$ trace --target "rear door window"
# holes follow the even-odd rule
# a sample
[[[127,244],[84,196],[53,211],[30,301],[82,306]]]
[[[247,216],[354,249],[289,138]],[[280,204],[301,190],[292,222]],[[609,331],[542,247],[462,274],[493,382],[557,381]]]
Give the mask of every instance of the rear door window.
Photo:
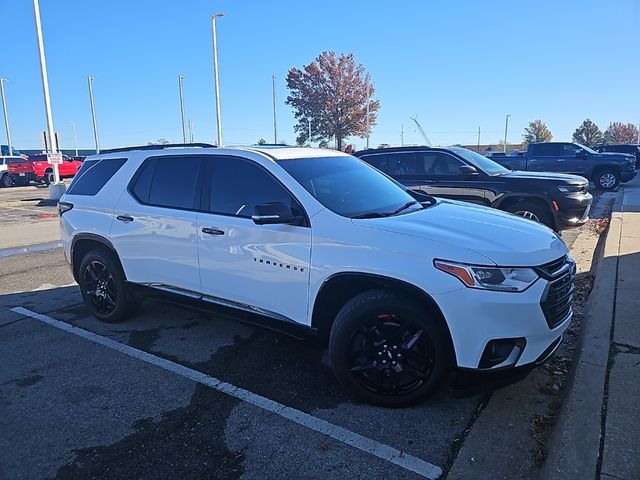
[[[84,163],[76,174],[67,192],[68,194],[77,195],[84,195],[91,196],[96,195],[113,176],[126,162],[126,158],[120,158],[116,159],[110,159],[92,160]]]
[[[202,156],[184,156],[158,157],[149,159],[144,162],[131,187],[130,191],[139,202],[156,206],[180,209],[199,209],[199,202],[198,187],[202,162]]]
[[[412,152],[403,152],[393,153],[389,153],[375,154],[361,157],[363,160],[392,177],[397,178],[402,178],[422,176],[424,173],[422,166],[417,160],[416,153]]]

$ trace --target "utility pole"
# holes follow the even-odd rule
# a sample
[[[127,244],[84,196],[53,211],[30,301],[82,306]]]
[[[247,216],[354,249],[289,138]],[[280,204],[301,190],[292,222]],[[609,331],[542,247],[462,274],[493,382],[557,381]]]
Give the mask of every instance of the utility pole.
[[[637,142],[640,146],[640,122],[638,122],[638,131],[637,138]]]
[[[506,153],[507,149],[507,141],[508,125],[510,114],[508,114],[506,115],[505,126],[505,131],[503,147],[503,152]]]
[[[0,88],[2,100],[4,119],[7,139],[8,151],[9,156],[13,156],[13,151],[12,146],[10,130],[8,117],[4,87],[4,83],[8,81],[8,80],[4,78],[0,78]]]
[[[99,143],[97,124],[95,111],[93,91],[92,84],[95,78],[90,75],[87,77],[88,81],[88,85],[90,100],[92,118],[94,134],[95,148],[96,155],[100,152]]]
[[[78,157],[78,150],[77,139],[75,122],[73,121],[70,122],[73,130],[74,143],[75,149],[75,156]]]
[[[222,146],[222,134],[221,117],[220,96],[219,91],[218,68],[217,38],[216,23],[217,18],[225,16],[225,13],[216,13],[212,15],[212,30],[213,52],[215,99],[216,110],[217,128],[217,145]]]
[[[311,146],[311,141],[312,143],[311,137],[312,133],[311,126],[311,119],[309,118],[307,118],[308,122],[308,134],[309,146]]]
[[[193,135],[192,121],[190,120],[188,120],[188,126],[190,143],[192,143],[194,142]]]
[[[274,144],[278,144],[277,135],[277,131],[276,108],[276,76],[272,74],[272,89],[273,111],[273,120],[274,140]]]
[[[481,129],[479,125],[478,129],[477,138],[477,151],[479,154],[480,150],[480,143]]]
[[[180,107],[181,115],[181,122],[183,139],[183,143],[187,143],[186,125],[185,120],[184,98],[183,93],[183,82],[184,78],[182,74],[178,74],[179,92]]]
[[[401,147],[404,146],[404,134],[403,123],[401,123],[401,127],[400,136]]]
[[[35,22],[38,45],[44,101],[48,132],[51,146],[50,153],[54,154],[58,154],[58,146],[54,142],[55,136],[49,91],[48,78],[45,54],[42,32],[39,4],[39,0],[33,0]],[[59,199],[64,194],[65,188],[64,184],[60,182],[59,170],[57,162],[53,162],[54,183],[49,186],[50,199]]]

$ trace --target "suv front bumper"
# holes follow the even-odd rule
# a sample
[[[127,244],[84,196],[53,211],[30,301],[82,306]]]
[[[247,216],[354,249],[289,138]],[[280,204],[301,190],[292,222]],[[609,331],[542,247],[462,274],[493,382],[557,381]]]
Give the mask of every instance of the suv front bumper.
[[[458,368],[484,373],[510,369],[517,367],[531,367],[546,359],[549,353],[570,323],[573,315],[570,305],[559,321],[551,321],[546,317],[542,306],[546,300],[552,282],[540,278],[524,292],[519,293],[490,291],[466,288],[433,297],[443,313],[451,334]],[[493,342],[517,341],[520,351],[506,360],[488,368],[483,359],[488,346]]]
[[[554,212],[555,217],[556,229],[559,230],[582,225],[589,220],[589,213],[593,200],[593,196],[589,193],[574,193],[554,200],[558,206],[558,210]]]

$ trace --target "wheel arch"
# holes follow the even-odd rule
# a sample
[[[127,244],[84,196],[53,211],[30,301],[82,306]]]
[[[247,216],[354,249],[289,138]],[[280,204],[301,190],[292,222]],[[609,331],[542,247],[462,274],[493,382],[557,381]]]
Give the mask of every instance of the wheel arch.
[[[591,174],[590,178],[592,181],[596,181],[599,174],[604,171],[611,171],[619,175],[620,175],[621,171],[621,167],[616,164],[599,164],[594,167]]]
[[[375,274],[354,272],[344,272],[335,274],[326,279],[320,288],[315,298],[313,306],[311,326],[316,329],[320,338],[325,343],[328,339],[329,333],[338,312],[350,299],[362,292],[378,288],[387,288],[417,300],[432,312],[445,329],[449,343],[453,363],[455,363],[455,352],[450,330],[441,309],[430,295],[420,288],[405,281],[385,276]]]
[[[509,194],[501,197],[492,205],[493,207],[506,212],[508,208],[518,203],[524,202],[528,202],[544,209],[544,211],[548,213],[555,225],[557,226],[556,217],[556,211],[553,206],[551,200],[547,197],[543,195],[535,195],[527,194],[529,195],[517,194]]]
[[[119,257],[112,243],[106,238],[96,234],[85,233],[75,235],[72,241],[70,253],[71,266],[73,275],[77,283],[78,279],[78,270],[83,257],[88,252],[96,248],[105,248],[113,254],[122,272],[124,273]]]

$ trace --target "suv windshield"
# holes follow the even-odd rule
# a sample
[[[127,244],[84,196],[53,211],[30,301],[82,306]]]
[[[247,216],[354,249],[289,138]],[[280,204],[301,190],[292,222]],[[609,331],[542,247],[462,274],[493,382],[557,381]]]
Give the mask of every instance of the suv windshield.
[[[597,154],[597,152],[589,147],[586,146],[578,143],[573,144],[576,145],[581,148],[585,150],[587,152],[591,154]]]
[[[449,147],[448,149],[463,158],[477,168],[482,171],[491,176],[505,174],[509,172],[508,169],[484,156],[462,147]]]
[[[407,191],[378,171],[352,156],[333,156],[327,157],[281,160],[277,162],[299,183],[324,206],[335,213],[349,218],[360,218],[386,216],[412,211],[411,206],[422,207]]]

